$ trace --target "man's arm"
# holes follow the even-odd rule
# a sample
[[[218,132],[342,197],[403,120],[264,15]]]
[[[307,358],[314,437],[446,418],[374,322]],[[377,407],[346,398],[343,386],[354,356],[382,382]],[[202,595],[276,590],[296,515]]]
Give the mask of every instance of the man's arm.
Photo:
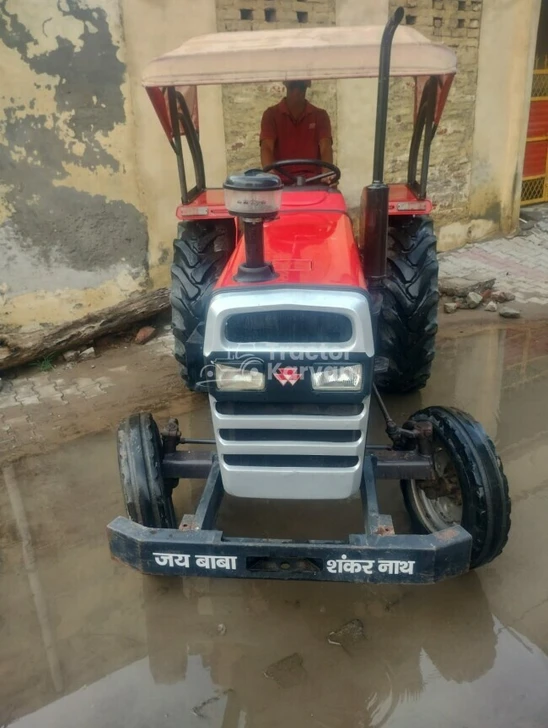
[[[322,138],[319,143],[321,161],[330,163],[331,165],[333,162],[333,146],[332,137]]]
[[[321,110],[318,120],[318,130],[320,157],[321,161],[327,162],[331,164],[333,163],[333,146],[331,124],[329,116],[325,110]],[[331,181],[330,178],[327,178],[323,181],[329,185]],[[329,171],[326,168],[325,171]]]
[[[260,139],[260,152],[261,164],[263,168],[268,165],[273,164],[275,160],[274,152],[277,135],[275,120],[272,108],[268,108],[263,114],[261,122]]]
[[[275,160],[274,153],[275,139],[266,138],[261,141],[260,145],[260,149],[261,165],[264,169],[267,165],[273,164]]]

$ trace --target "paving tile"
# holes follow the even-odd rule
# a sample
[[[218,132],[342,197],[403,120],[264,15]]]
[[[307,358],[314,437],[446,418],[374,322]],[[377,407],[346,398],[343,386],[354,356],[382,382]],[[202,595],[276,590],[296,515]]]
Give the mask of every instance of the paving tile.
[[[462,249],[440,254],[440,276],[448,277],[465,276],[472,271],[483,273],[495,273],[497,277],[496,287],[500,289],[504,288],[513,292],[518,302],[529,302],[539,305],[548,305],[548,235],[537,228],[528,237],[517,237],[510,240],[501,238],[482,243],[464,246]]]

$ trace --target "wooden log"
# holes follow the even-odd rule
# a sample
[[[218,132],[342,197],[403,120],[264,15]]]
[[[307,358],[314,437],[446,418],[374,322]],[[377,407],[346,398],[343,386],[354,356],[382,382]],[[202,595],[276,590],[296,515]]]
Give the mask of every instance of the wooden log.
[[[81,347],[105,335],[120,332],[136,322],[149,318],[169,308],[169,289],[164,288],[153,291],[134,295],[118,304],[97,312],[91,313],[80,319],[28,333],[0,333],[0,371],[10,369],[46,356],[60,354],[65,351]]]

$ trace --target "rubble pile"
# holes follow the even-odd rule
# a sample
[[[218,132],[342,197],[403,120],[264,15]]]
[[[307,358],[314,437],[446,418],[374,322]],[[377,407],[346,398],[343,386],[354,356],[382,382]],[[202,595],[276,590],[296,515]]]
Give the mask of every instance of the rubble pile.
[[[511,291],[495,289],[496,279],[483,275],[471,274],[465,277],[447,277],[439,279],[439,291],[444,300],[443,305],[445,313],[451,314],[461,309],[476,309],[481,308],[488,312],[496,313],[505,318],[520,318],[521,312],[517,309],[504,306],[499,307],[499,304],[504,304],[515,300],[515,296]]]

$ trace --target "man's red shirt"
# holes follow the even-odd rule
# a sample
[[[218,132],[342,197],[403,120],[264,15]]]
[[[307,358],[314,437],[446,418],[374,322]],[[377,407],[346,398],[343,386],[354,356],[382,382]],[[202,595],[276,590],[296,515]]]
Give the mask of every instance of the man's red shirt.
[[[275,161],[290,159],[321,159],[320,152],[320,140],[332,138],[330,119],[326,111],[315,106],[307,101],[303,115],[297,121],[292,117],[287,106],[286,100],[282,99],[278,104],[265,110],[261,123],[260,142],[267,139],[274,140],[274,157]],[[309,176],[321,173],[321,169],[296,167],[287,169],[292,174],[302,174]]]

